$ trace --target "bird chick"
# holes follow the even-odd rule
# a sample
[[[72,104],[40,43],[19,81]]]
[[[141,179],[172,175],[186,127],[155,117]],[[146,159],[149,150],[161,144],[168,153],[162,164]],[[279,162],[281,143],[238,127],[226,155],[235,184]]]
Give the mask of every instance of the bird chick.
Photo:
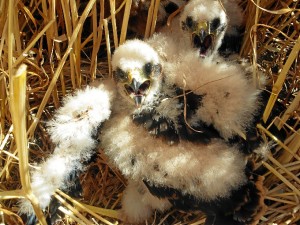
[[[191,43],[192,47],[198,49],[200,57],[206,57],[215,54],[218,50],[219,46],[220,47],[227,28],[228,23],[228,19],[225,11],[221,4],[216,0],[211,1],[201,0],[191,0],[185,7],[183,11],[180,16],[180,25],[184,35],[190,38]]]
[[[250,129],[255,129],[253,123],[255,116],[258,115],[260,108],[260,98],[261,90],[258,85],[254,85],[252,78],[249,78],[249,71],[245,69],[244,65],[239,64],[234,61],[224,60],[222,57],[206,58],[199,60],[198,53],[189,47],[181,47],[185,43],[179,39],[174,39],[168,35],[159,32],[145,42],[149,44],[157,51],[160,56],[163,63],[165,79],[179,87],[187,93],[191,92],[201,97],[198,102],[198,106],[194,110],[194,116],[190,119],[191,126],[196,126],[201,121],[208,125],[212,125],[220,133],[223,138],[228,139],[246,132]],[[261,74],[259,82],[262,87],[266,78]]]
[[[197,94],[181,95],[184,91],[165,75],[169,71],[164,61],[160,58],[158,53],[148,43],[138,40],[130,40],[119,46],[115,51],[112,58],[112,66],[114,77],[114,82],[108,79],[104,81],[97,87],[88,87],[72,96],[66,98],[64,105],[55,113],[53,121],[49,125],[49,131],[51,139],[56,146],[54,152],[40,165],[41,169],[32,172],[32,189],[40,204],[43,209],[48,205],[52,195],[56,189],[66,187],[66,179],[72,172],[85,170],[81,159],[89,159],[97,147],[107,155],[110,163],[120,170],[123,175],[129,180],[122,201],[122,212],[125,220],[134,223],[142,222],[150,218],[154,210],[164,211],[172,207],[187,210],[201,210],[208,215],[208,221],[223,221],[224,217],[229,224],[252,224],[257,221],[264,210],[262,180],[254,174],[245,154],[239,150],[238,146],[230,143],[220,136],[219,132],[208,134],[209,127],[205,127],[205,142],[201,132],[194,132],[187,126],[185,118],[190,119],[194,116],[201,101]],[[20,204],[20,208],[23,213],[33,213],[32,208],[28,207],[30,203],[24,201]],[[99,139],[95,136],[99,128]]]
[[[160,32],[176,40],[176,44],[180,46],[180,48],[187,48],[188,45],[198,51],[200,58],[215,57],[219,52],[223,55],[231,53],[237,53],[239,50],[237,40],[241,39],[240,31],[243,24],[243,17],[242,10],[239,6],[237,0],[214,0],[210,1],[204,0],[189,0],[180,14],[170,21],[170,25],[159,30]]]
[[[222,138],[213,135],[207,142],[199,142],[195,139],[189,139],[186,132],[181,131],[186,127],[184,120],[184,97],[177,94],[178,89],[170,79],[166,79],[165,75],[167,71],[157,52],[145,42],[138,40],[130,40],[117,48],[112,58],[112,66],[119,93],[116,97],[116,102],[112,109],[112,116],[104,125],[100,135],[101,145],[113,165],[117,167],[128,180],[128,185],[123,195],[122,208],[124,218],[131,223],[143,222],[150,217],[154,210],[164,211],[172,206],[179,209],[192,210],[201,209],[211,217],[219,219],[223,217],[235,224],[250,224],[263,209],[263,196],[262,181],[249,175],[246,156],[235,145],[231,145]],[[145,73],[148,63],[152,65],[151,73]],[[135,71],[134,76],[131,71]],[[145,82],[145,74],[147,78]]]

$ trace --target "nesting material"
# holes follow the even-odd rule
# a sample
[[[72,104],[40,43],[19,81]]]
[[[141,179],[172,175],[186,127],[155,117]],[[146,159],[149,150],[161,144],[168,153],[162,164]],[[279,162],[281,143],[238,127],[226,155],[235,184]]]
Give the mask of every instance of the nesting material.
[[[18,214],[20,199],[28,199],[33,207],[36,215],[41,224],[47,223],[39,205],[39,200],[35,198],[33,189],[28,186],[29,171],[41,171],[36,165],[42,165],[54,150],[53,141],[49,139],[46,122],[51,121],[54,113],[62,104],[62,98],[78,89],[84,88],[87,84],[97,79],[111,76],[111,54],[116,46],[135,35],[132,23],[128,23],[130,17],[146,10],[148,21],[140,21],[146,37],[151,36],[157,27],[161,25],[160,16],[162,5],[167,5],[171,0],[151,0],[146,6],[134,5],[144,1],[85,0],[81,1],[39,1],[11,0],[0,3],[0,127],[0,158],[1,164],[0,177],[1,181],[0,197],[1,201],[0,222],[7,224],[26,224],[26,218]],[[254,156],[258,170],[264,177],[264,185],[267,189],[265,202],[268,208],[258,224],[296,224],[300,222],[299,203],[300,140],[299,89],[300,84],[299,71],[300,30],[299,19],[300,1],[290,0],[280,2],[273,0],[240,0],[239,4],[243,10],[245,29],[240,56],[249,59],[253,66],[253,81],[257,80],[261,70],[267,78],[265,91],[266,97],[262,119],[257,126],[260,137],[273,146],[271,152],[260,152]],[[82,196],[69,196],[60,190],[56,191],[53,197],[61,204],[57,209],[64,224],[122,224],[118,213],[123,192],[128,183],[116,168],[111,167],[102,151],[99,151],[93,161],[89,163],[84,173],[80,174],[80,182],[82,186]],[[205,218],[201,212],[182,212],[171,209],[164,213],[156,212],[147,224],[205,224]],[[21,64],[26,64],[26,92],[21,93],[21,89],[12,87],[16,72]],[[24,96],[24,107],[14,108],[14,96]],[[14,119],[15,115],[24,116],[23,127]]]

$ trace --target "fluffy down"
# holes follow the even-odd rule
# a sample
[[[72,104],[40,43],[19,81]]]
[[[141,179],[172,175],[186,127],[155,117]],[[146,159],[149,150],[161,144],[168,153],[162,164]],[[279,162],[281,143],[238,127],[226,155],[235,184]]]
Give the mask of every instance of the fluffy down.
[[[228,19],[228,25],[225,36],[226,35],[238,35],[237,30],[243,26],[244,22],[244,17],[242,8],[239,5],[239,0],[222,0]]]
[[[201,106],[196,110],[194,115],[190,122],[192,125],[196,126],[198,121],[202,121],[209,125],[213,125],[221,134],[221,136],[227,139],[240,132],[244,132],[248,126],[252,126],[252,120],[257,111],[259,104],[258,97],[261,91],[253,85],[252,81],[246,77],[242,66],[237,64],[223,61],[216,62],[208,59],[202,60],[198,60],[194,53],[188,53],[178,58],[178,62],[173,63],[166,62],[164,66],[167,81],[173,83],[186,90],[190,90],[194,93],[201,96]]]
[[[207,7],[220,2],[211,1],[195,0],[189,2],[182,14],[175,18],[170,27],[166,27],[146,41],[149,44],[155,49],[161,58],[165,77],[167,82],[173,83],[187,91],[192,91],[202,97],[199,103],[203,107],[199,107],[189,122],[196,128],[202,121],[207,125],[211,125],[218,130],[223,138],[228,139],[236,135],[240,135],[252,127],[253,133],[255,133],[254,129],[255,117],[259,113],[261,106],[260,100],[261,92],[260,87],[263,87],[265,83],[265,78],[261,73],[259,81],[252,77],[253,72],[251,66],[247,62],[240,63],[233,60],[225,60],[214,53],[210,56],[200,60],[198,51],[192,48],[191,41],[187,31],[183,34],[180,25],[186,17],[191,16],[201,19],[212,19],[217,8],[209,9],[215,12],[211,14],[204,12],[201,14],[196,14],[197,10],[204,10]],[[227,11],[231,11],[230,16],[233,18],[230,26],[239,26],[242,22],[241,10],[236,1],[229,0],[222,2]],[[221,17],[225,11],[222,9]],[[225,17],[224,23],[228,22]],[[190,12],[189,8],[193,9]]]
[[[82,162],[90,158],[98,143],[93,136],[97,135],[97,130],[102,123],[110,117],[111,109],[111,102],[114,95],[110,86],[107,82],[106,85],[102,84],[98,87],[88,87],[83,90],[78,91],[75,95],[66,97],[64,101],[64,106],[57,110],[52,121],[48,122],[50,138],[56,146],[52,155],[38,166],[41,168],[32,172],[32,183],[31,183],[33,194],[38,198],[41,208],[44,209],[49,203],[52,195],[57,188],[67,188],[66,178],[74,171],[79,170],[83,170]],[[32,214],[33,210],[30,204],[24,199],[20,204],[20,213],[28,214]]]
[[[113,113],[109,121],[105,123],[103,129],[105,131],[100,134],[101,145],[111,160],[122,172],[127,177],[137,181],[145,179],[158,185],[171,187],[182,190],[182,192],[194,195],[202,199],[209,200],[221,197],[227,197],[231,190],[239,186],[245,182],[244,168],[246,163],[245,157],[236,149],[227,145],[224,141],[216,139],[211,141],[210,145],[201,145],[186,141],[182,141],[177,145],[170,145],[162,140],[153,138],[144,127],[135,125],[130,115],[132,111],[124,110],[128,104],[121,98],[117,98],[118,106],[113,108]]]
[[[117,54],[115,52],[112,59],[112,66],[115,70],[120,67],[123,71],[127,71],[131,69],[141,69],[144,64],[148,62],[151,62],[155,64],[158,64],[160,60],[159,56],[157,54],[153,48],[148,45],[145,45],[144,42],[136,39],[134,40],[129,40],[127,41],[128,45],[124,46],[124,45],[119,46]]]
[[[127,109],[128,103],[121,98],[115,100],[119,103],[113,108],[110,120],[105,123],[103,129],[105,132],[100,133],[101,146],[113,164],[128,178],[136,182],[145,180],[152,185],[168,187],[180,190],[182,194],[195,196],[196,199],[206,201],[213,201],[219,198],[226,198],[230,196],[231,192],[246,183],[247,179],[244,172],[246,161],[245,157],[238,149],[233,146],[228,146],[224,141],[216,139],[211,141],[208,145],[202,145],[186,141],[182,141],[177,145],[171,145],[160,139],[154,139],[145,128],[134,124],[130,115],[132,111]],[[144,200],[139,202],[137,208],[142,210],[138,215],[134,206],[125,204],[137,198],[129,200],[130,196],[125,195],[123,209],[130,221],[136,218],[137,222],[146,219],[151,215],[150,211],[154,209],[161,209],[152,201],[143,204]]]
[[[170,26],[166,26],[159,30],[159,32],[153,34],[149,39],[145,40],[151,47],[155,49],[155,50],[163,60],[169,61],[173,61],[177,59],[178,55],[184,54],[187,52],[193,51],[197,52],[197,50],[193,48],[193,46],[191,42],[191,38],[188,32],[183,32],[181,26],[180,17],[176,16],[171,22]]]
[[[168,200],[174,207],[185,208],[187,203],[193,203],[193,209],[200,209],[218,218],[229,214],[232,221],[250,221],[260,210],[261,191],[249,174],[246,157],[235,144],[230,144],[223,138],[213,136],[205,143],[186,139],[181,135],[180,131],[186,124],[182,121],[184,104],[179,99],[175,90],[182,88],[194,91],[202,100],[199,108],[189,107],[192,111],[186,112],[197,120],[204,119],[198,110],[206,107],[209,114],[215,120],[207,122],[218,126],[224,137],[230,137],[234,131],[239,126],[243,128],[241,124],[232,124],[228,127],[223,128],[222,119],[214,109],[216,104],[229,119],[232,113],[226,114],[228,110],[219,99],[224,93],[223,101],[236,95],[226,93],[236,89],[235,85],[242,85],[246,91],[238,89],[238,93],[245,97],[245,93],[251,92],[249,82],[236,67],[222,63],[217,64],[211,63],[200,64],[197,57],[186,54],[185,57],[179,56],[180,60],[163,62],[156,52],[152,50],[149,45],[142,41],[134,40],[127,42],[117,49],[112,58],[113,71],[120,69],[125,72],[128,67],[133,71],[135,66],[139,69],[146,62],[158,60],[158,64],[162,64],[163,78],[152,78],[161,85],[151,93],[151,97],[137,108],[127,102],[122,91],[115,99],[110,119],[103,125],[103,131],[100,135],[101,145],[110,160],[130,181],[129,185],[125,191],[123,202],[123,212],[130,221],[137,222],[143,221],[150,216],[153,209],[165,210],[169,207],[159,207],[158,200]],[[161,134],[165,131],[173,133],[176,137],[180,140],[176,142],[166,141]],[[149,195],[148,190],[154,197],[146,201],[144,197]],[[134,204],[128,204],[136,199],[141,200]],[[125,83],[131,81],[128,75]],[[224,80],[234,85],[225,84]],[[203,99],[208,98],[209,104]],[[230,205],[228,213],[226,206]],[[187,82],[182,81],[184,76]],[[208,83],[214,86],[207,87]],[[192,124],[197,123],[191,119]],[[123,82],[117,85],[123,86]],[[223,82],[217,84],[221,79]],[[146,95],[148,93],[138,93]],[[244,111],[238,113],[244,114]]]
[[[190,91],[202,97],[199,104],[201,105],[196,111],[190,122],[193,126],[197,126],[198,121],[202,121],[208,125],[212,125],[220,132],[221,136],[227,139],[246,130],[249,126],[253,126],[252,121],[260,106],[259,97],[261,91],[255,83],[252,78],[249,78],[249,70],[250,66],[244,63],[244,65],[234,62],[228,61],[216,56],[213,58],[207,58],[199,60],[197,53],[188,48],[177,48],[175,40],[163,34],[157,34],[147,41],[159,54],[163,63],[163,69],[166,82],[173,84],[185,90]],[[264,84],[264,76],[261,74],[261,80],[256,83]],[[180,38],[177,45],[184,45]]]

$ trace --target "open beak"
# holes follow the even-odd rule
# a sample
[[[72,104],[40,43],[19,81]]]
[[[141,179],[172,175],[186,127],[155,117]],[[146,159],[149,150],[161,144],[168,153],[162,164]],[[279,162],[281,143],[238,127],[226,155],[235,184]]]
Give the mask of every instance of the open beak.
[[[199,49],[200,56],[205,57],[209,51],[213,49],[214,38],[214,34],[210,33],[210,31],[209,24],[206,22],[200,22],[195,30],[192,34],[192,43],[194,47],[195,48]]]
[[[138,81],[134,78],[133,77],[130,84],[124,84],[125,89],[127,93],[134,101],[136,106],[139,107],[140,107],[150,87],[151,82],[149,81],[151,80],[146,79],[141,82]]]

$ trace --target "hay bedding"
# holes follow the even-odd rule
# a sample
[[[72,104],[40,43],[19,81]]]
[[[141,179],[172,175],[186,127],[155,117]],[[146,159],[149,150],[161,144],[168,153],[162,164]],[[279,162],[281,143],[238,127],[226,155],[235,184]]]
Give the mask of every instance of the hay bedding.
[[[12,0],[8,1],[0,1],[0,43],[1,65],[0,78],[0,167],[0,197],[1,201],[0,216],[0,224],[26,224],[17,214],[18,208],[18,199],[26,197],[32,201],[38,218],[45,224],[45,219],[34,197],[30,195],[29,175],[28,170],[47,157],[53,149],[45,128],[45,122],[51,118],[54,110],[59,107],[62,97],[98,78],[110,76],[110,55],[116,45],[124,42],[129,18],[136,17],[135,12],[140,10],[133,5],[130,13],[131,1],[112,1],[99,0],[81,1]],[[300,218],[300,155],[299,102],[300,66],[299,62],[300,36],[300,0],[279,1],[275,0],[241,0],[241,4],[245,11],[245,35],[240,56],[251,58],[254,67],[265,72],[269,79],[266,93],[272,93],[265,107],[262,123],[257,126],[262,138],[274,145],[272,153],[263,161],[257,158],[258,166],[264,176],[267,190],[266,202],[268,209],[259,224],[299,224]],[[54,197],[62,204],[58,211],[62,219],[58,224],[114,224],[119,223],[115,209],[120,208],[120,200],[126,181],[118,171],[108,166],[106,157],[100,151],[89,165],[85,173],[81,174],[82,196],[70,197],[58,189]],[[186,213],[173,210],[161,215],[157,213],[149,224],[204,224],[205,218],[201,213]],[[140,35],[142,30],[147,37],[154,32],[158,1],[150,1],[150,11],[139,11],[139,17],[143,18],[142,14],[149,16],[138,25],[129,23],[136,28],[134,32]],[[26,63],[28,69],[19,66]]]

